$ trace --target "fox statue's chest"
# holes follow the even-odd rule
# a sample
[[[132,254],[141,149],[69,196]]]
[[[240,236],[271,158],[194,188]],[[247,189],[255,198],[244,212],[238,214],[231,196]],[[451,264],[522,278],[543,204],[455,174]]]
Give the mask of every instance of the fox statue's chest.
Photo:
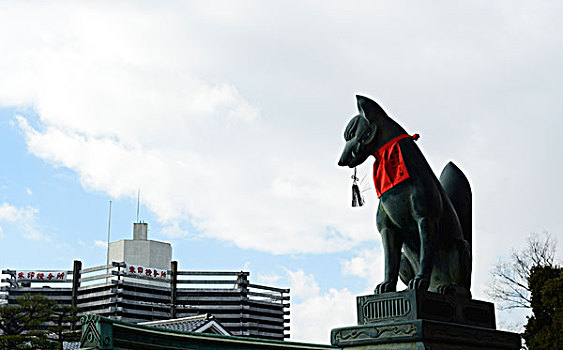
[[[385,193],[381,196],[377,214],[378,220],[378,228],[383,228],[383,226],[392,225],[401,234],[405,236],[418,236],[418,226],[416,221],[413,216],[412,207],[409,202],[408,192],[401,188],[410,186],[409,182],[404,182],[397,185],[392,189]]]

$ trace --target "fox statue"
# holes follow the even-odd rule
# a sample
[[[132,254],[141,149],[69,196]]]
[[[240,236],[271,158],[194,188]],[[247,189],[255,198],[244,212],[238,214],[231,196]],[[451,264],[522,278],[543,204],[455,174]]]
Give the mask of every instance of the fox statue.
[[[352,118],[345,129],[344,136],[346,143],[338,165],[353,168],[363,163],[370,156],[375,156],[374,181],[379,201],[376,217],[377,227],[381,235],[385,258],[385,279],[374,289],[376,294],[395,291],[399,276],[409,288],[470,297],[471,274],[472,214],[472,196],[469,182],[461,170],[451,162],[446,165],[438,180],[415,142],[419,135],[411,136],[374,101],[362,96],[356,96],[359,114]]]

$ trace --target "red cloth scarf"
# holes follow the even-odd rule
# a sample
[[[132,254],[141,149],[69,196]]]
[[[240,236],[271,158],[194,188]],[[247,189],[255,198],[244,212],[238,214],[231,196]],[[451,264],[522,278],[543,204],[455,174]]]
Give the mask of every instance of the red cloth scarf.
[[[409,178],[409,175],[405,165],[401,150],[398,143],[401,139],[412,137],[415,141],[419,138],[418,134],[411,135],[403,134],[391,140],[378,149],[375,153],[376,162],[374,163],[373,170],[373,175],[374,183],[378,198],[387,191],[403,181]]]

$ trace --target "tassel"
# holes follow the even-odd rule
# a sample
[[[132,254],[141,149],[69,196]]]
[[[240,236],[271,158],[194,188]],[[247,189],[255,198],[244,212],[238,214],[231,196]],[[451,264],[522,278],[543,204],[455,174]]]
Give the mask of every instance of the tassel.
[[[354,183],[352,186],[352,207],[354,207],[363,206],[364,202],[363,197],[362,199],[361,194],[358,185]]]
[[[354,168],[354,174],[352,177],[353,181],[352,190],[352,207],[356,207],[360,206],[360,207],[364,205],[364,201],[361,195],[361,193],[358,185],[357,182],[359,180],[356,176],[356,168]]]

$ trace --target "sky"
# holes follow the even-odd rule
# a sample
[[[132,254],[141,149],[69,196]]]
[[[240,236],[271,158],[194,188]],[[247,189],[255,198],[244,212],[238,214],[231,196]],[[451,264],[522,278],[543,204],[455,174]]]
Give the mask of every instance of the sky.
[[[173,255],[182,270],[248,270],[251,281],[291,289],[291,339],[328,343],[331,328],[356,324],[355,297],[371,293],[382,279],[383,263],[380,236],[373,223],[378,200],[369,181],[373,157],[358,168],[367,203],[363,208],[351,208],[351,170],[336,166],[344,144],[343,129],[356,112],[355,94],[374,98],[406,131],[422,135],[417,143],[437,175],[451,159],[466,173],[473,190],[473,297],[484,300],[494,264],[524,246],[531,232],[548,232],[561,243],[563,153],[561,148],[563,73],[563,5],[557,1],[161,1],[50,1],[0,1],[0,262],[2,269],[71,269],[73,259],[81,259],[86,267],[104,264],[110,199],[112,203],[111,240],[131,238],[137,211],[137,193],[140,188],[140,219],[149,223],[149,238],[173,243]],[[497,322],[502,329],[516,329],[526,322],[524,314],[498,310]]]

